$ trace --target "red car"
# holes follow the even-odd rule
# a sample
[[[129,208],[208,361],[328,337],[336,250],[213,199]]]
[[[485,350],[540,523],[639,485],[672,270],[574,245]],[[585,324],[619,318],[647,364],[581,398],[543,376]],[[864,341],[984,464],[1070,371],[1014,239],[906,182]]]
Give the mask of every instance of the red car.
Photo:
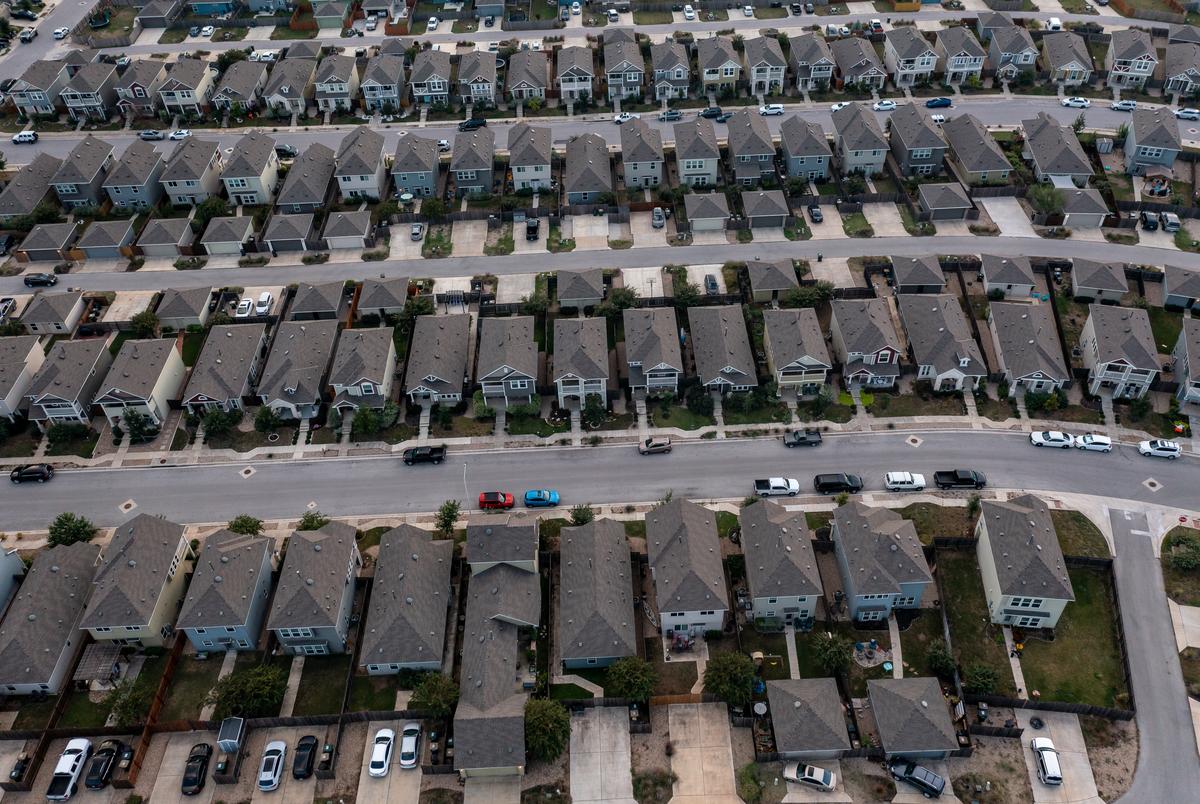
[[[479,495],[479,507],[482,509],[510,509],[514,507],[514,499],[513,495],[505,492],[484,492]]]

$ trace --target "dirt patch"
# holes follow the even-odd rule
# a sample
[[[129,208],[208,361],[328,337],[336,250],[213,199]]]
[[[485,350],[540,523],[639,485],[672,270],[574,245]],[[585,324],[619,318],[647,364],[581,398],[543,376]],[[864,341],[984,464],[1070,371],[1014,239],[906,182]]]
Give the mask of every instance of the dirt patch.
[[[871,760],[860,758],[842,759],[841,766],[845,789],[853,801],[860,802],[890,801],[896,794],[895,782],[887,776],[879,763]]]
[[[1138,737],[1136,721],[1114,721],[1103,718],[1088,716],[1079,716],[1080,723],[1099,796],[1106,801],[1114,801],[1126,792],[1133,778],[1138,759]]]
[[[334,801],[341,800],[348,800],[356,794],[368,732],[373,723],[348,723],[343,730],[336,770],[336,778],[332,780],[317,780],[317,794],[319,798],[327,798]],[[327,736],[333,736],[332,729]]]
[[[752,728],[730,727],[733,762],[734,768],[736,769],[755,762]]]
[[[978,801],[982,804],[1031,804],[1033,799],[1023,758],[1021,740],[973,736],[974,751],[971,757],[961,760],[951,760],[951,772],[955,792],[962,801]]]
[[[635,776],[647,772],[671,772],[670,759],[666,752],[666,746],[669,741],[667,706],[655,706],[650,708],[651,732],[646,734],[631,734],[631,759],[632,771]]]

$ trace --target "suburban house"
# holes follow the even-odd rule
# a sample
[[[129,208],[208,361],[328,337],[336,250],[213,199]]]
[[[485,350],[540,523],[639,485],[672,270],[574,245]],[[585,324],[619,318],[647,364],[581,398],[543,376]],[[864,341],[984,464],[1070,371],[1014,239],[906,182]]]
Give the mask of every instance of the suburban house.
[[[921,214],[926,215],[930,221],[965,221],[974,206],[970,196],[956,180],[937,183],[922,183],[918,189],[918,208]]]
[[[1072,260],[1071,279],[1072,294],[1076,299],[1102,302],[1106,301],[1116,303],[1130,290],[1125,272],[1128,265],[1118,262],[1102,262],[1081,258]]]
[[[125,151],[109,172],[102,185],[115,208],[144,210],[157,205],[162,193],[161,178],[165,164],[159,152],[148,142],[136,139]]]
[[[95,221],[88,225],[72,248],[73,251],[81,251],[87,260],[110,259],[121,259],[128,256],[128,247],[132,245],[135,236],[133,219],[118,219],[109,221]]]
[[[1024,130],[1025,140],[1022,157],[1032,163],[1036,180],[1061,184],[1069,181],[1077,186],[1085,186],[1093,171],[1090,161],[1080,145],[1077,137],[1071,127],[1060,123],[1045,112],[1040,112],[1035,118],[1023,120],[1021,124]]]
[[[20,320],[30,334],[39,335],[72,334],[78,325],[86,306],[81,290],[64,292],[40,292],[35,294],[22,313]]]
[[[808,308],[794,309],[768,309],[763,311],[763,343],[770,372],[781,394],[785,392],[806,396],[817,394],[827,383],[832,364],[815,310]]]
[[[1182,147],[1179,123],[1169,108],[1158,107],[1134,109],[1123,147],[1126,170],[1130,175],[1139,176],[1157,170],[1171,171]]]
[[[612,169],[610,163],[607,143],[603,137],[593,132],[572,137],[567,141],[565,163],[563,174],[563,186],[567,204],[601,204],[613,191]]]
[[[727,36],[716,36],[698,40],[695,45],[696,59],[700,76],[702,92],[714,91],[720,93],[724,91],[733,91],[741,77],[741,60],[733,46],[732,39]]]
[[[781,759],[803,762],[838,758],[850,749],[845,708],[835,678],[795,678],[767,681],[766,687],[776,748]]]
[[[387,178],[387,168],[384,158],[384,136],[367,126],[359,126],[342,139],[336,158],[337,167],[335,174],[339,195],[344,203],[363,200],[378,201],[384,196]]]
[[[676,313],[673,307],[647,308],[629,308],[622,311],[629,388],[635,393],[640,391],[647,394],[666,393],[674,394],[678,392],[679,380],[684,371]]]
[[[744,216],[751,228],[771,228],[782,229],[790,216],[790,209],[782,190],[760,190],[744,191],[740,194]]]
[[[413,60],[409,75],[409,79],[414,103],[421,104],[448,104],[451,85],[451,61],[448,53],[431,48],[419,51]]]
[[[1004,501],[985,500],[981,503],[980,514],[975,527],[977,557],[990,619],[993,623],[1024,629],[1054,629],[1068,603],[1074,601],[1074,593],[1050,511],[1043,500],[1031,494],[1023,494]]]
[[[764,174],[770,175],[774,174],[775,147],[765,117],[748,109],[743,109],[734,113],[731,119],[727,120],[727,138],[730,161],[734,162],[733,169],[734,177],[739,185],[749,187],[757,187]]]
[[[849,387],[856,384],[867,387],[893,387],[900,372],[900,362],[903,351],[885,300],[876,298],[864,300],[835,300],[831,302],[832,312],[830,327],[834,357],[842,364],[843,382]]]
[[[888,620],[894,609],[919,609],[925,590],[933,586],[933,579],[913,523],[894,510],[868,506],[858,501],[851,501],[835,509],[830,524],[830,536],[833,542],[849,615],[854,620],[861,622]]]
[[[82,207],[99,207],[103,201],[103,184],[114,161],[114,147],[110,144],[88,133],[71,151],[51,180],[52,185],[61,204],[69,211]]]
[[[553,154],[551,129],[547,126],[535,126],[522,122],[515,125],[510,129],[508,142],[509,164],[512,174],[513,186],[516,191],[531,190],[535,192],[548,191],[553,181],[552,166]]]
[[[363,97],[363,108],[369,112],[378,110],[388,114],[399,111],[405,92],[405,83],[404,58],[399,56],[381,54],[371,57],[367,63],[359,86]],[[494,56],[492,62],[494,66]]]
[[[759,259],[749,260],[746,264],[752,299],[756,302],[777,302],[789,291],[799,288],[799,281],[793,261],[789,258],[767,261]]]
[[[639,119],[628,122],[621,127],[621,156],[624,172],[624,184],[626,188],[649,188],[658,187],[663,179],[665,161],[661,130]]]
[[[336,166],[334,151],[322,143],[315,142],[310,144],[294,160],[284,179],[280,190],[275,199],[275,205],[280,211],[295,214],[315,212],[325,207],[330,198],[329,188]]]
[[[580,408],[584,407],[589,396],[597,395],[607,408],[607,385],[609,377],[607,334],[605,318],[556,318],[554,324],[554,347],[552,381],[556,387],[557,403],[560,408],[566,408],[569,400],[575,400]]]
[[[585,309],[599,304],[605,296],[605,284],[602,268],[563,269],[556,273],[556,296],[561,308]]]
[[[389,316],[396,316],[402,313],[408,301],[409,278],[396,276],[384,278],[372,278],[364,280],[360,289],[358,303],[355,311],[360,321],[364,316],[373,315],[384,321]],[[397,355],[401,359],[405,356]]]
[[[938,57],[937,66],[938,71],[943,73],[945,83],[949,85],[964,83],[972,79],[981,79],[986,52],[969,27],[964,25],[945,28],[938,32],[935,48]]]
[[[604,33],[603,39],[603,60],[606,78],[608,100],[639,98],[643,95],[645,78],[645,63],[640,49],[632,32],[626,29]]]
[[[916,257],[893,257],[889,271],[896,294],[940,293],[945,289],[946,279],[938,257],[930,254]]]
[[[267,623],[285,653],[291,655],[317,655],[338,654],[346,652],[357,573],[362,564],[353,526],[340,522],[329,522],[317,531],[294,531],[289,540]]]
[[[1108,86],[1136,90],[1143,89],[1148,79],[1152,78],[1158,63],[1157,51],[1148,32],[1134,28],[1122,28],[1113,31],[1105,59],[1104,67],[1108,72]]]
[[[219,193],[222,185],[220,176],[225,167],[219,142],[191,137],[180,142],[166,162],[160,180],[173,206],[186,206],[198,204],[210,197]]]
[[[318,61],[321,57],[323,50],[323,46],[321,42],[313,40],[298,40],[290,43],[284,55],[284,60],[299,60]],[[385,40],[380,52],[393,52],[388,49],[389,40],[395,46],[400,46],[400,39]],[[265,2],[265,0],[251,0],[252,4],[258,2]],[[402,53],[405,48],[399,47]]]
[[[743,54],[747,80],[752,94],[768,94],[782,93],[784,87],[786,63],[778,38],[759,36],[744,40]]]
[[[988,56],[987,60],[989,68],[995,71],[997,78],[1001,80],[1012,80],[1023,74],[1032,74],[1036,69],[1038,50],[1026,28],[1009,23],[992,30],[992,36],[987,41]]]
[[[890,148],[903,174],[907,176],[919,175],[923,176],[940,174],[948,147],[939,129],[926,114],[911,103],[899,105],[889,118]]]
[[[56,546],[37,552],[0,625],[0,689],[10,696],[55,695],[63,690],[74,668],[83,636],[79,624],[93,588],[92,582],[100,546],[79,541],[74,544]]]
[[[493,186],[493,170],[495,151],[495,135],[490,128],[481,128],[455,136],[449,169],[454,181],[455,196],[490,193]]]
[[[8,94],[17,110],[19,115],[28,119],[38,116],[56,115],[59,97],[70,78],[66,62],[57,60],[35,60],[24,71],[9,90]]]
[[[206,538],[195,563],[193,576],[185,596],[175,627],[187,637],[196,653],[253,650],[258,644],[271,590],[275,541],[267,537],[238,534],[223,528]]]
[[[458,68],[458,94],[463,104],[487,106],[495,104],[497,85],[497,59],[495,54],[487,51],[477,50],[461,56]]]
[[[990,302],[988,323],[996,348],[996,356],[1011,397],[1019,392],[1048,393],[1062,388],[1071,377],[1066,364],[1051,309],[1048,304],[1034,304],[1003,302]]]
[[[843,174],[860,173],[875,175],[883,172],[889,144],[874,114],[866,104],[852,103],[833,113],[832,117],[835,128],[838,154]]]
[[[436,141],[411,135],[398,140],[392,163],[391,173],[396,193],[410,193],[417,197],[427,197],[433,195],[437,188],[439,165],[439,153]]]
[[[1072,87],[1087,83],[1091,80],[1093,62],[1086,43],[1079,35],[1071,31],[1059,31],[1046,34],[1042,40],[1044,68],[1052,82],[1060,84],[1065,87]]]
[[[1200,44],[1188,42],[1172,42],[1166,46],[1164,63],[1165,92],[1176,93],[1183,97],[1193,97],[1200,88]]]
[[[882,90],[888,76],[870,42],[861,37],[848,37],[833,41],[829,46],[835,66],[839,87],[856,87],[867,90]]]
[[[476,382],[481,388],[485,401],[490,405],[528,404],[537,397],[536,387],[538,374],[538,348],[534,336],[534,317],[528,316],[496,317],[490,316],[479,319],[478,353],[475,365]]]
[[[934,391],[954,391],[973,390],[983,382],[988,373],[981,349],[974,339],[968,321],[957,296],[946,294],[905,294],[896,297],[904,330],[909,343],[913,361],[918,366],[917,379],[929,381]]]
[[[254,216],[223,216],[211,218],[201,238],[200,242],[207,254],[239,255],[244,253],[246,246],[254,237]]]
[[[1029,258],[1022,256],[1003,257],[995,255],[983,254],[981,258],[981,272],[986,294],[990,295],[998,293],[1005,297],[1026,298],[1032,295],[1036,280]]]
[[[213,107],[236,114],[240,114],[257,108],[266,85],[268,72],[266,63],[241,60],[230,65],[222,76],[213,94],[211,102]]]
[[[279,160],[275,150],[275,141],[270,135],[255,130],[239,139],[229,160],[224,167],[221,178],[231,203],[238,205],[263,205],[271,203],[279,181]]]
[[[68,252],[81,230],[81,224],[77,222],[59,224],[37,224],[16,248],[16,253],[25,255],[28,261],[56,261],[70,259]]]
[[[867,683],[870,706],[873,712],[885,758],[902,757],[909,760],[932,759],[944,759],[959,748],[957,734],[938,679],[933,676],[911,676],[906,678],[892,678],[870,679]]]
[[[652,509],[645,515],[646,546],[663,635],[682,632],[694,636],[703,636],[707,631],[721,631],[730,610],[715,515],[711,510],[688,500],[676,498]]]
[[[470,341],[471,316],[467,314],[449,315],[423,315],[416,318],[410,343],[405,392],[413,404],[432,404],[442,402],[456,404],[462,400],[468,365],[468,345]]]
[[[928,42],[914,26],[902,26],[889,29],[885,34],[884,62],[897,87],[910,86],[930,81],[938,61],[938,55]]]
[[[1091,395],[1099,395],[1102,389],[1108,389],[1114,398],[1141,398],[1148,392],[1160,369],[1157,349],[1147,310],[1096,304],[1090,304],[1088,318],[1080,335],[1079,347],[1083,354],[1083,363],[1088,369],[1088,388]]]
[[[549,82],[549,64],[547,54],[541,51],[521,50],[510,57],[507,69],[505,90],[510,100],[515,103],[536,99],[541,102],[545,100]]]
[[[207,110],[215,83],[215,72],[207,61],[191,58],[182,58],[175,62],[159,89],[159,95],[165,110],[170,114],[199,116]]]
[[[674,124],[675,155],[680,183],[692,187],[715,186],[718,182],[720,155],[715,129],[711,120],[698,117],[692,120]],[[692,196],[685,194],[685,202]]]
[[[173,634],[175,620],[185,589],[185,581],[193,554],[183,526],[149,514],[140,514],[116,528],[111,541],[101,548],[99,563],[93,583],[94,587],[80,624],[97,641],[140,647],[162,647]]]
[[[192,415],[202,415],[211,410],[233,411],[244,409],[244,400],[252,396],[252,390],[267,343],[265,323],[248,323],[244,324],[215,325],[210,330],[190,375],[182,397],[182,405]]]
[[[0,336],[0,415],[13,423],[22,407],[22,402],[35,375],[45,361],[45,354],[38,337],[32,335]]]
[[[317,62],[311,59],[289,57],[273,66],[263,95],[266,106],[278,115],[285,116],[305,113],[309,99],[313,96],[312,85],[316,74]],[[298,44],[291,44],[289,51],[295,48]]]
[[[60,93],[60,99],[65,106],[71,120],[107,121],[111,112],[116,108],[116,66],[105,62],[91,62],[77,70]]]
[[[334,211],[327,217],[321,235],[329,249],[364,249],[373,245],[373,234],[375,229],[370,208],[349,212]]]
[[[283,420],[306,420],[317,416],[325,399],[325,378],[338,334],[339,321],[334,320],[313,321],[283,321],[278,326],[256,392],[261,404],[267,405]]]
[[[454,541],[446,539],[433,540],[430,533],[408,524],[402,524],[384,533],[380,539],[370,606],[363,631],[358,663],[371,675],[396,674],[403,670],[441,671],[444,667],[443,658],[449,613],[453,600],[452,571]]]
[[[979,12],[976,22],[976,29],[981,42],[988,43],[993,39],[998,31],[1014,25],[1011,15],[1003,12],[997,12],[989,10],[984,10]]]
[[[61,168],[63,160],[45,153],[39,153],[27,164],[21,167],[0,192],[0,224],[11,226],[16,219],[31,214],[42,204],[50,201],[51,181]]]
[[[652,71],[653,94],[656,101],[687,98],[690,86],[690,60],[685,46],[680,42],[668,41],[651,45],[650,55]]]
[[[314,93],[318,109],[323,112],[351,111],[359,89],[359,82],[355,57],[331,54],[320,61],[314,81]]]
[[[685,214],[687,222],[693,233],[701,231],[724,231],[730,218],[730,211],[725,193],[715,191],[708,193],[691,193],[684,196]]]
[[[835,66],[834,58],[829,46],[823,37],[816,33],[809,32],[789,38],[789,62],[796,84],[797,91],[802,92],[812,90],[827,90],[831,85]]]
[[[702,385],[709,390],[716,390],[722,393],[751,391],[758,385],[756,365],[740,304],[688,308],[689,327],[697,374]]]
[[[89,425],[92,401],[113,359],[105,338],[80,340],[62,340],[55,342],[39,370],[35,374],[26,391],[26,397],[29,401],[28,418],[45,431],[49,426],[60,423]]]
[[[1171,309],[1194,309],[1200,301],[1200,270],[1167,264],[1163,270],[1163,287],[1164,307]]]
[[[602,518],[577,527],[563,528],[560,536],[558,630],[556,635],[563,666],[566,670],[594,667],[606,667],[618,659],[640,655],[635,626],[634,575],[631,564],[630,551],[623,524],[612,519]]]
[[[806,522],[804,511],[791,511],[772,501],[760,499],[741,509],[739,516],[747,582],[754,621],[769,628],[785,625],[807,626],[813,622],[823,593],[823,589],[812,544],[812,534]]]
[[[832,152],[827,138],[821,126],[814,121],[806,120],[799,115],[792,115],[784,119],[781,126],[781,148],[784,168],[789,177],[807,179],[811,181],[822,181],[828,178]]]
[[[303,252],[309,250],[309,245],[315,236],[314,223],[315,215],[311,213],[289,214],[282,213],[271,216],[260,240],[274,257],[281,252]],[[291,318],[296,319],[294,305]]]
[[[179,339],[174,337],[146,340],[128,340],[123,343],[93,401],[102,411],[113,428],[124,425],[124,414],[131,409],[148,417],[152,426],[161,427],[168,417],[171,401],[179,399],[186,375]]]
[[[1007,183],[1012,167],[1004,152],[982,123],[972,114],[959,114],[946,120],[941,129],[947,143],[950,156],[958,168],[963,179],[972,185]]]
[[[392,388],[397,362],[392,327],[346,329],[340,337],[330,370],[328,381],[333,393],[332,407],[343,414],[364,408],[382,409],[393,399]]]
[[[1172,358],[1179,387],[1175,397],[1182,403],[1200,403],[1200,320],[1189,318],[1183,318],[1180,335],[1172,352]]]

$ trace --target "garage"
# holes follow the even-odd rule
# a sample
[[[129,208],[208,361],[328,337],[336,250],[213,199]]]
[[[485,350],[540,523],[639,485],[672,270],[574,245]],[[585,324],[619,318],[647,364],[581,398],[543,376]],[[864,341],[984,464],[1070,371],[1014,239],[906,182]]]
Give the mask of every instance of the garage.
[[[312,233],[314,216],[310,212],[300,214],[278,214],[273,217],[268,224],[263,239],[264,243],[272,253],[291,252],[302,252],[307,250],[307,242]]]
[[[742,192],[742,200],[744,213],[752,228],[782,228],[790,214],[786,200],[782,191],[778,190]]]
[[[75,247],[83,251],[87,259],[116,259],[122,257],[122,249],[132,244],[134,237],[132,219],[122,220],[93,222],[84,232]]]
[[[240,255],[245,252],[245,247],[253,238],[253,219],[244,215],[243,217],[218,217],[211,219],[201,239],[206,253],[210,255]]]
[[[931,220],[964,220],[969,210],[973,208],[973,204],[963,188],[958,183],[922,184],[919,190],[919,204],[921,211],[929,214]]]
[[[708,193],[704,194],[690,193],[684,196],[685,208],[685,213],[692,232],[724,230],[730,215],[727,199],[723,193]]]
[[[64,224],[41,224],[34,227],[26,237],[17,251],[18,257],[28,261],[57,261],[63,259],[64,251],[73,243],[78,226],[75,222]]]
[[[371,228],[371,212],[366,210],[353,212],[337,212],[331,213],[324,227],[323,237],[329,249],[361,249],[366,247]]]
[[[137,241],[137,246],[145,257],[177,257],[183,254],[183,247],[190,247],[195,239],[189,221],[185,218],[150,220]]]

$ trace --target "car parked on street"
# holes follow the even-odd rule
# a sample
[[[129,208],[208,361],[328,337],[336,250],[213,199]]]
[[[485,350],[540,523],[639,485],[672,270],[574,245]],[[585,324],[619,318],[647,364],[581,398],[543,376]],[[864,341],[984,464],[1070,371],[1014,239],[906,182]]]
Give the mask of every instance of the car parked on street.
[[[50,464],[39,463],[35,464],[20,465],[12,469],[10,473],[10,481],[15,484],[20,484],[26,482],[34,482],[43,483],[54,478],[55,471]]]
[[[1131,112],[1137,109],[1137,103],[1133,100],[1124,99],[1112,102],[1109,108],[1116,111]]]
[[[483,492],[479,494],[478,502],[480,509],[487,510],[506,510],[514,507],[514,498],[512,494],[504,492],[498,491],[496,492]]]
[[[945,787],[945,780],[937,774],[927,768],[910,761],[902,759],[895,759],[888,766],[888,770],[894,779],[907,784],[917,789],[926,797],[940,798]]]
[[[1060,104],[1064,107],[1085,109],[1090,107],[1090,101],[1086,98],[1075,96],[1063,98]]]
[[[759,114],[763,116],[779,116],[784,114],[785,108],[783,104],[767,104],[759,107]]]
[[[872,107],[874,111],[881,112],[889,112],[893,111],[898,107],[895,101],[888,99],[884,99],[874,103]]]
[[[206,743],[201,743],[193,746],[189,753],[181,783],[181,794],[186,795],[197,795],[204,789],[209,765],[213,751],[212,746]]]
[[[783,440],[785,447],[792,448],[802,446],[820,446],[823,441],[821,431],[817,428],[807,428],[803,430],[792,430],[785,433]]]
[[[672,448],[672,443],[670,439],[665,437],[652,437],[644,440],[638,444],[638,450],[640,454],[644,455],[664,453],[669,453]]]
[[[781,496],[797,496],[800,487],[799,482],[796,478],[780,477],[768,477],[770,478],[756,479],[753,483],[753,493],[758,497]]]
[[[1060,431],[1035,431],[1030,434],[1030,443],[1037,447],[1052,447],[1064,449],[1068,449],[1074,446],[1075,442],[1074,436]]]
[[[838,102],[831,105],[830,110],[832,112],[836,112],[843,108],[850,106],[852,104],[849,102]]]
[[[68,34],[70,33],[70,29],[66,27],[60,27],[53,30],[53,38],[56,40],[60,40],[65,39]]]
[[[1076,437],[1074,446],[1078,449],[1108,453],[1112,451],[1112,440],[1107,436],[1089,433]]]
[[[1138,445],[1138,450],[1141,455],[1149,457],[1156,457],[1165,458],[1171,460],[1177,459],[1182,453],[1182,449],[1179,443],[1172,441],[1158,439],[1141,441]]]
[[[285,742],[278,740],[267,743],[260,764],[257,777],[257,786],[260,791],[267,792],[273,791],[279,787],[286,758],[287,747]]]
[[[487,126],[487,120],[483,118],[472,117],[462,121],[458,125],[458,132],[467,132]]]
[[[674,109],[669,109],[657,115],[657,120],[660,122],[667,122],[678,121],[682,119],[683,115],[681,111]]]
[[[140,139],[147,141],[157,141],[165,139],[165,135],[162,131],[150,129],[146,130],[140,131],[138,135]]]
[[[176,141],[183,140],[192,136],[192,130],[184,128],[186,129],[179,129],[174,131],[169,134],[168,139],[172,141]]]
[[[1200,109],[1185,107],[1175,111],[1175,115],[1178,119],[1182,119],[1194,121],[1200,121]]]
[[[721,107],[717,106],[707,106],[698,113],[698,116],[703,118],[714,119],[723,114]]]
[[[399,761],[399,766],[404,769],[413,769],[417,767],[420,755],[419,747],[421,731],[420,724],[416,722],[409,722],[404,725],[401,731],[401,743]]]
[[[640,119],[640,115],[638,114],[626,112],[622,112],[614,116],[613,122],[618,125],[635,120]]]
[[[57,284],[58,280],[56,274],[39,272],[37,273],[26,274],[23,278],[23,284],[27,287],[51,287]]]
[[[815,475],[813,484],[815,491],[822,494],[857,493],[863,489],[863,481],[859,476],[846,473],[827,473]]]
[[[836,775],[830,771],[810,765],[803,765],[797,761],[786,764],[783,770],[783,777],[788,781],[816,790],[827,792],[835,791],[837,782]]]
[[[889,472],[885,474],[885,487],[890,491],[902,492],[905,491],[923,491],[926,487],[925,475],[907,472]]]
[[[927,100],[925,103],[926,108],[951,108],[953,105],[952,99],[948,97],[936,97]]]
[[[529,508],[542,507],[556,507],[559,503],[559,494],[556,490],[548,489],[538,489],[536,490],[527,490],[524,495],[524,505]]]
[[[14,134],[10,140],[15,144],[32,144],[37,142],[39,138],[38,132],[34,131],[21,131]]]

